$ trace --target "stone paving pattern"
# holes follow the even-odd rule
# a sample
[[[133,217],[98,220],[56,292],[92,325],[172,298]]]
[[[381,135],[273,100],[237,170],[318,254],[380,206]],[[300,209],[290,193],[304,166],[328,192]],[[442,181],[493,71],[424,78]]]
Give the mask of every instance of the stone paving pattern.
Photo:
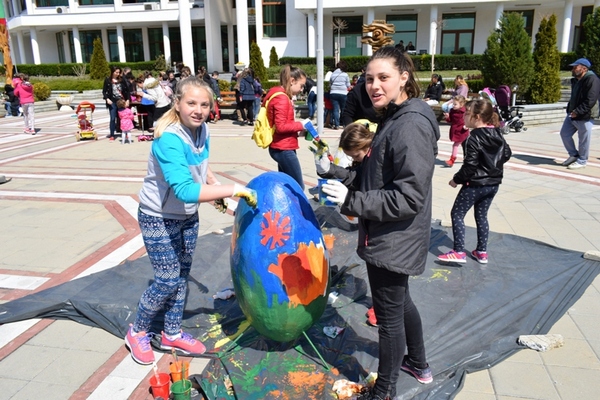
[[[108,114],[100,108],[93,117],[100,141],[75,142],[75,120],[70,113],[44,112],[36,114],[38,135],[23,135],[21,118],[0,118],[0,174],[13,180],[0,186],[0,303],[65,282],[78,276],[145,255],[135,218],[137,195],[145,173],[150,142],[136,142],[129,146],[106,140]],[[558,134],[560,123],[529,127],[528,132],[512,133],[506,137],[513,150],[513,157],[506,169],[504,181],[489,213],[491,230],[535,239],[553,245],[582,252],[600,250],[600,124],[594,127],[591,156],[587,168],[571,172],[558,164],[567,158]],[[134,364],[121,340],[99,329],[64,320],[35,320],[0,326],[0,399],[150,399],[148,379],[153,369]],[[565,400],[600,399],[600,278],[596,278],[583,295],[549,332],[564,335],[565,346],[542,353],[524,349],[492,368],[467,375],[464,386],[455,399],[462,400],[560,399]],[[250,139],[252,128],[227,120],[210,125],[212,137],[211,166],[223,183],[245,183],[262,172],[277,169],[266,150],[258,149]],[[457,191],[447,185],[460,163],[452,169],[443,167],[443,161],[449,157],[448,125],[441,125],[442,135],[434,179],[434,202],[433,217],[447,224]],[[218,213],[207,203],[200,207],[201,236],[231,226],[232,216]],[[299,153],[307,188],[316,185],[317,179],[311,153],[307,150],[308,142],[301,142]],[[199,373],[205,366],[204,359],[192,359],[192,373]],[[325,130],[324,137],[333,145],[341,131]],[[165,355],[157,362],[161,371],[167,371],[170,355]],[[468,225],[474,226],[472,211],[465,220]],[[498,259],[502,254],[493,254],[489,257]]]

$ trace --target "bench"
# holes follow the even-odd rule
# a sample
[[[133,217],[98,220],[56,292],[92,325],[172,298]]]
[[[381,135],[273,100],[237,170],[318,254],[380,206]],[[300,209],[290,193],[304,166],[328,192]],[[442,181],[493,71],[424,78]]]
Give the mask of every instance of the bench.
[[[222,100],[219,103],[219,108],[223,109],[233,108],[237,108],[237,104],[236,100],[235,91],[220,91],[221,97]]]
[[[452,97],[449,93],[445,93],[443,94],[442,94],[441,98],[438,104],[430,106],[437,118],[437,122],[444,121],[444,116],[441,107],[445,102],[449,101]],[[477,99],[480,97],[478,93],[469,92],[468,95],[467,101]]]

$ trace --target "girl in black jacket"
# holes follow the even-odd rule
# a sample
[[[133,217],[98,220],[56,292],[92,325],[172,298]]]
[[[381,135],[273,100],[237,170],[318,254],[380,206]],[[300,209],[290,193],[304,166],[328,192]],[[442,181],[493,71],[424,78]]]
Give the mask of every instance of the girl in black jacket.
[[[460,190],[454,203],[451,213],[454,242],[453,250],[445,254],[438,256],[439,260],[447,262],[466,263],[464,217],[471,207],[475,207],[475,217],[477,229],[477,247],[471,253],[475,260],[483,264],[488,263],[487,247],[489,228],[487,216],[489,208],[503,178],[503,165],[511,158],[511,151],[500,130],[498,116],[494,111],[491,103],[485,100],[474,100],[467,103],[464,118],[466,127],[472,129],[470,134],[465,143],[465,157],[462,167],[448,184],[455,189],[459,184],[463,185]]]

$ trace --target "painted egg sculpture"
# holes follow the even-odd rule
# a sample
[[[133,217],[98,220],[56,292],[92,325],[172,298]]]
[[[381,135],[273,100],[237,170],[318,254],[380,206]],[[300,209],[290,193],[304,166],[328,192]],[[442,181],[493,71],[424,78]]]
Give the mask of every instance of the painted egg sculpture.
[[[243,312],[252,326],[263,336],[281,342],[292,341],[313,325],[321,316],[327,304],[327,295],[329,283],[329,259],[317,219],[304,193],[295,180],[285,174],[277,172],[267,172],[251,180],[247,186],[257,191],[258,204],[254,209],[241,199],[236,211],[233,229],[230,260],[232,277],[237,300]]]

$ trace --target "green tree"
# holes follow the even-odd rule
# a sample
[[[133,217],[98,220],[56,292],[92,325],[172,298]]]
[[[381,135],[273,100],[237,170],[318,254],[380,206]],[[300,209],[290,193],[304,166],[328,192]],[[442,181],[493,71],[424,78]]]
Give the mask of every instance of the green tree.
[[[552,14],[548,19],[544,17],[540,23],[533,52],[534,70],[534,74],[530,86],[528,98],[531,103],[535,104],[556,103],[560,98],[560,90],[561,86],[560,71],[560,56],[557,46],[556,15]]]
[[[90,79],[102,79],[108,77],[110,74],[110,68],[106,58],[100,37],[93,40],[93,51],[90,64]]]
[[[275,46],[273,46],[270,51],[269,62],[269,67],[275,67],[279,66],[279,59],[276,51]]]
[[[594,70],[599,71],[600,63],[600,8],[596,8],[593,13],[587,16],[586,20],[583,24],[583,39],[577,50],[578,57],[585,57],[590,61]]]
[[[500,27],[489,36],[487,42],[487,47],[482,57],[482,65],[481,70],[485,86],[494,87],[501,85],[511,85],[518,84],[520,93],[526,93],[533,74],[534,64],[531,49],[531,40],[525,30],[524,19],[520,13],[504,13],[500,21]]]
[[[153,67],[154,71],[166,71],[168,68],[164,55],[160,54],[162,55],[158,55],[154,63]]]
[[[259,46],[254,42],[252,42],[250,48],[250,67],[254,72],[254,76],[260,79],[261,82],[266,82],[268,79],[268,74],[262,57],[262,53]]]

